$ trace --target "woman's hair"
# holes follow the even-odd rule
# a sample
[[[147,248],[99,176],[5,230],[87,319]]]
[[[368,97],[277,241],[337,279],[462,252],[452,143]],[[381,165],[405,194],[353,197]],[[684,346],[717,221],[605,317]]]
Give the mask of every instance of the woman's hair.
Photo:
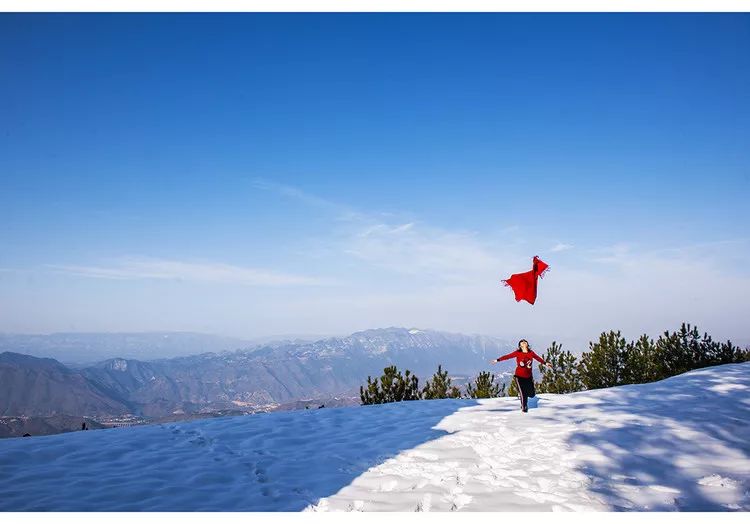
[[[519,340],[517,348],[520,349],[521,349],[521,343],[523,342],[527,342],[527,348],[528,346],[530,350],[530,347],[528,342],[526,339],[523,339]]]

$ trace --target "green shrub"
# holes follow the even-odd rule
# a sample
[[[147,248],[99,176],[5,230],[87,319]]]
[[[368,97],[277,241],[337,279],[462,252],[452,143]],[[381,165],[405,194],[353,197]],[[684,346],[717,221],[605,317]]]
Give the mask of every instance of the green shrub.
[[[627,342],[619,331],[602,332],[597,343],[590,342],[590,350],[582,354],[578,371],[582,381],[587,389],[603,388],[621,385],[623,378],[624,358],[627,346]]]
[[[476,377],[473,384],[469,383],[466,388],[468,398],[492,398],[502,396],[505,394],[505,384],[501,385],[495,382],[495,376],[487,371],[483,371]]]
[[[451,381],[447,371],[443,371],[440,364],[437,371],[434,376],[433,374],[432,381],[428,380],[422,392],[422,399],[429,399],[459,398],[462,396],[459,388],[451,385]]]
[[[583,390],[584,386],[579,375],[579,371],[576,357],[569,350],[562,351],[562,346],[553,341],[551,345],[547,350],[542,357],[546,362],[552,366],[552,369],[544,369],[541,381],[536,384],[536,390],[541,393],[569,393]]]
[[[404,376],[394,365],[385,368],[382,376],[373,380],[369,375],[367,379],[367,387],[360,386],[360,397],[363,405],[372,404],[378,404],[403,401],[408,400],[417,400],[421,398],[421,393],[418,386],[418,378],[406,369]]]

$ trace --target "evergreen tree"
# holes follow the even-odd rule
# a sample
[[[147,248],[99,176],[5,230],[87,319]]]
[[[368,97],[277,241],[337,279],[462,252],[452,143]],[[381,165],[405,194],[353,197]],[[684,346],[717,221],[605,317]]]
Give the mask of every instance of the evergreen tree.
[[[407,369],[404,375],[393,365],[388,367],[384,368],[384,372],[380,379],[373,380],[369,375],[367,379],[367,388],[360,386],[360,396],[362,404],[378,404],[403,401],[408,400],[417,400],[421,398],[421,393],[418,386],[418,378]]]
[[[562,346],[554,340],[551,345],[542,357],[546,362],[552,366],[552,369],[544,369],[541,382],[536,384],[536,390],[541,393],[567,393],[584,390],[584,386],[578,373],[578,365],[575,357],[569,350],[562,351]]]
[[[655,380],[661,380],[678,373],[675,371],[679,369],[681,346],[677,334],[666,331],[656,339],[656,358],[654,363],[655,371]]]
[[[712,340],[708,333],[704,333],[703,337],[699,343],[699,351],[700,355],[696,362],[697,367],[703,367],[722,364],[731,362],[732,360],[722,361],[722,344]]]
[[[750,361],[750,346],[743,349],[736,347],[734,353],[735,354],[734,361],[738,363]],[[731,346],[731,342],[728,341],[726,345]]]
[[[629,343],[626,348],[624,359],[623,378],[622,382],[625,384],[634,384],[651,382],[659,379],[659,364],[657,361],[658,356],[656,344],[647,334],[643,334],[635,343]]]
[[[627,343],[619,331],[602,332],[597,343],[590,342],[590,350],[583,353],[578,368],[579,375],[587,389],[593,389],[610,387],[622,384],[624,361],[627,349]]]
[[[701,353],[706,344],[701,345],[701,339],[697,327],[693,327],[689,324],[682,323],[680,330],[673,333],[667,331],[656,341],[657,357],[658,380],[676,375],[707,365],[708,359]]]
[[[722,364],[739,362],[743,362],[741,349],[733,345],[731,341],[728,340],[727,342],[719,344],[716,354],[716,364]]]
[[[505,384],[500,385],[495,382],[495,375],[487,371],[482,371],[475,379],[474,384],[469,383],[466,388],[468,398],[492,398],[502,396],[504,395],[505,388]]]
[[[634,384],[643,382],[645,373],[645,363],[641,358],[640,351],[643,346],[633,342],[627,342],[621,356],[621,365],[622,365],[620,381],[621,384]]]
[[[460,389],[451,385],[451,381],[447,371],[443,371],[441,365],[439,365],[437,372],[432,378],[432,381],[428,380],[422,392],[422,398],[427,399],[461,398],[461,394]]]
[[[708,366],[709,357],[703,352],[710,343],[710,337],[706,340],[701,339],[697,326],[691,328],[690,324],[682,323],[679,333],[680,342],[684,349],[685,363],[682,372],[703,367]]]
[[[700,343],[703,351],[707,358],[705,365],[709,366],[743,362],[747,360],[747,352],[736,346],[735,347],[729,339],[725,343],[714,342],[708,334],[704,333],[703,338]]]
[[[519,395],[518,389],[516,385],[516,381],[515,381],[512,376],[509,382],[509,386],[507,388],[507,395],[511,397],[518,397]],[[505,384],[502,385],[505,386]]]
[[[716,354],[716,364],[730,364],[750,361],[750,348],[743,349],[733,344],[731,340],[728,340],[719,344]]]
[[[448,393],[448,398],[461,398],[462,394],[460,388],[452,385],[449,390]]]
[[[401,398],[395,401],[406,400],[417,400],[421,399],[421,393],[419,386],[417,375],[411,375],[411,373],[407,368],[403,382]]]
[[[379,404],[383,403],[383,395],[378,385],[378,381],[377,377],[374,382],[371,376],[367,376],[367,387],[360,386],[360,397],[362,405]]]

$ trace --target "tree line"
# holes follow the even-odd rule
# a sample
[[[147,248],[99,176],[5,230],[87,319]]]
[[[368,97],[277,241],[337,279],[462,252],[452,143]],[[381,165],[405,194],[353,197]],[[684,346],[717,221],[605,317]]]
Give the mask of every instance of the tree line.
[[[697,327],[683,322],[679,330],[672,332],[666,331],[655,340],[644,334],[635,341],[627,341],[620,331],[601,332],[598,341],[589,343],[589,350],[582,353],[580,359],[554,341],[541,357],[553,367],[543,373],[540,381],[535,384],[538,393],[567,393],[630,384],[646,383],[660,380],[692,370],[717,365],[750,361],[750,348],[741,349],[728,340],[724,342],[715,341],[706,332],[701,336]],[[386,367],[382,376],[374,379],[368,376],[366,385],[360,387],[361,404],[377,404],[409,400],[455,398],[487,398],[518,394],[512,380],[507,391],[504,383],[497,382],[494,374],[486,371],[480,372],[463,390],[452,384],[447,372],[439,365],[436,374],[420,389],[418,377],[406,370],[404,375],[394,366]]]

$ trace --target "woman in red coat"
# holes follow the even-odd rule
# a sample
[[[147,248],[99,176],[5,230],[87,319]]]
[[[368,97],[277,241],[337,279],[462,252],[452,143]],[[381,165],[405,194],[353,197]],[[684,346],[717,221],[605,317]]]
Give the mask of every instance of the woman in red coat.
[[[520,396],[521,406],[523,412],[528,412],[527,403],[529,398],[535,397],[535,391],[532,370],[533,358],[541,363],[540,364],[552,369],[552,366],[547,363],[532,350],[525,339],[519,340],[518,349],[506,355],[490,361],[491,364],[513,358],[516,358],[517,366],[513,377]]]

